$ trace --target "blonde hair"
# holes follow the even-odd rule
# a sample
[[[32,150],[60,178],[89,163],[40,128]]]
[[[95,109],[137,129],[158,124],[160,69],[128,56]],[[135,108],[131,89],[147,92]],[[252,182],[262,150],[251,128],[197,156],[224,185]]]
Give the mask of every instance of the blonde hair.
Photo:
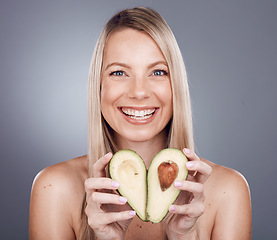
[[[89,167],[89,176],[93,177],[92,169],[93,163],[108,152],[116,152],[118,148],[112,137],[112,131],[110,127],[104,119],[101,113],[100,103],[101,81],[104,48],[108,38],[114,31],[124,28],[130,28],[148,33],[160,48],[168,64],[169,72],[171,81],[173,100],[173,115],[168,127],[168,139],[166,146],[181,149],[185,147],[194,150],[192,118],[188,82],[184,62],[179,48],[175,38],[171,30],[163,18],[155,11],[151,9],[142,7],[135,7],[137,8],[123,10],[113,16],[108,22],[102,31],[96,44],[90,64],[88,86],[88,138],[89,145],[88,149]],[[86,217],[84,213],[85,205],[85,199],[82,209],[82,220],[81,239],[93,239],[93,232],[88,225],[86,221]]]

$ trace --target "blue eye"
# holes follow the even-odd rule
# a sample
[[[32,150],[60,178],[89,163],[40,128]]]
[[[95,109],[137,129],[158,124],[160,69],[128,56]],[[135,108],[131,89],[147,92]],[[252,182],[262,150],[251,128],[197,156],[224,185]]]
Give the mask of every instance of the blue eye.
[[[155,70],[153,74],[153,75],[158,76],[166,76],[167,74],[167,72],[163,70]]]
[[[114,71],[110,73],[110,76],[123,76],[124,75],[123,71]]]

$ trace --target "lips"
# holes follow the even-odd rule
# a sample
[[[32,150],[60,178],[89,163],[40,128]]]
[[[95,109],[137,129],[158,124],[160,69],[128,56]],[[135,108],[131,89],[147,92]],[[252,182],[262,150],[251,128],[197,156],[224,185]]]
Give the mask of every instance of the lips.
[[[136,120],[145,120],[151,118],[154,114],[156,110],[156,108],[146,109],[138,109],[122,107],[121,110],[126,116]]]

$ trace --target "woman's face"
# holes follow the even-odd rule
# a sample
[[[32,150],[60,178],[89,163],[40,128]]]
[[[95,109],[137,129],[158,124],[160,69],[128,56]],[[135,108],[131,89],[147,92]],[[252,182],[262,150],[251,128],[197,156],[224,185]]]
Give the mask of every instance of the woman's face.
[[[125,28],[111,34],[105,47],[103,63],[103,71],[101,87],[101,108],[104,118],[115,132],[118,140],[125,140],[135,142],[144,142],[157,137],[162,133],[172,116],[172,94],[170,80],[167,63],[161,51],[153,39],[147,34],[129,28]]]

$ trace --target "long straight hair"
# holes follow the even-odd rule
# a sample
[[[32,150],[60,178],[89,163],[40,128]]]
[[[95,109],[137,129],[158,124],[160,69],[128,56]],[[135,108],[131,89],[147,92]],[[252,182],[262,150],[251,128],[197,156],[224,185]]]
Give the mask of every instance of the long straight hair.
[[[170,28],[163,18],[155,11],[151,9],[142,7],[135,7],[137,8],[123,10],[114,15],[108,22],[103,29],[96,44],[91,61],[89,70],[88,89],[88,140],[89,176],[93,177],[92,166],[99,158],[108,152],[115,152],[119,149],[113,139],[112,130],[103,117],[101,113],[100,100],[101,82],[103,67],[103,56],[105,45],[110,35],[114,32],[123,28],[129,28],[146,33],[156,42],[164,56],[168,64],[172,89],[173,101],[173,115],[168,125],[168,135],[166,147],[172,147],[180,149],[187,148],[194,150],[193,132],[191,106],[187,76],[183,58],[175,38]],[[81,230],[81,240],[94,239],[93,232],[88,225],[87,220],[84,210],[86,206],[85,196],[81,212],[82,223]]]

